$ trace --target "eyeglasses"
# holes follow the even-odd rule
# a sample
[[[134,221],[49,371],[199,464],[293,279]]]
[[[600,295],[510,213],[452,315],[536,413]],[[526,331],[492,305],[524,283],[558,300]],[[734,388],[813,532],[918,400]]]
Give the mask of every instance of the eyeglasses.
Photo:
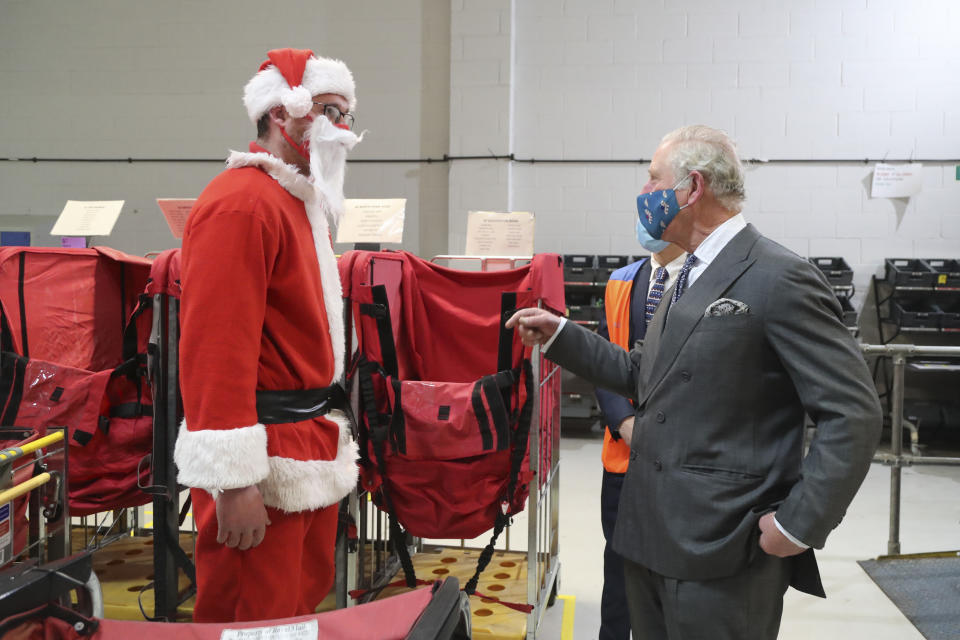
[[[345,124],[351,131],[353,128],[355,119],[352,113],[344,113],[335,104],[323,103],[314,101],[313,104],[317,105],[322,107],[324,116],[326,116],[333,124]]]

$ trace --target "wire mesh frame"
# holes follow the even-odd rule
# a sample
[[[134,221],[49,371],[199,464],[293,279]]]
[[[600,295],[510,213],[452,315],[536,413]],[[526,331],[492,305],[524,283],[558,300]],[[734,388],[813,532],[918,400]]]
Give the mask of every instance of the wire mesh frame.
[[[527,603],[534,606],[528,615],[527,640],[534,640],[544,613],[556,594],[559,578],[559,501],[560,401],[561,381],[560,368],[542,355],[540,347],[535,346],[531,356],[534,386],[534,406],[529,439],[529,464],[534,480],[529,493],[527,512]],[[342,532],[338,539],[336,554],[336,599],[338,608],[354,604],[353,599],[346,597],[350,588],[367,592],[357,600],[358,604],[375,599],[381,589],[389,584],[400,568],[399,559],[389,550],[393,547],[386,536],[389,530],[388,515],[374,505],[368,492],[357,489],[346,498],[345,511],[356,525],[357,537],[355,542],[346,539]],[[352,353],[353,336],[351,305],[345,304],[346,353]],[[348,391],[354,415],[360,415],[359,382],[356,378]],[[423,548],[423,540],[409,537],[405,542],[412,555]],[[510,526],[505,530],[505,549],[510,550]],[[440,256],[434,260],[452,258],[473,259],[469,256]],[[511,258],[511,267],[530,258]],[[465,540],[460,540],[460,546],[465,548]]]
[[[559,493],[560,388],[561,380],[560,367],[544,358],[538,345],[532,357],[536,393],[532,423],[537,429],[531,429],[530,448],[530,465],[536,481],[529,495],[527,566],[527,602],[534,607],[528,616],[527,639],[534,640],[542,618],[558,587],[559,571],[558,546],[559,524]]]

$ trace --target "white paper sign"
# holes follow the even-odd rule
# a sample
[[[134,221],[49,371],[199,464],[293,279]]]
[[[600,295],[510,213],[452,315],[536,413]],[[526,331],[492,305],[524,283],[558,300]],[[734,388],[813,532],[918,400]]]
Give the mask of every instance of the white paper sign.
[[[109,236],[120,214],[124,201],[68,201],[50,233],[54,235],[65,236]]]
[[[466,245],[465,254],[480,256],[529,256],[533,254],[534,227],[534,215],[529,212],[513,212],[509,213],[474,211],[470,211],[468,215]]]
[[[922,187],[922,163],[914,163],[903,165],[893,165],[878,163],[874,168],[871,192],[871,198],[900,198],[913,196],[920,192]]]
[[[338,226],[336,243],[402,243],[406,199],[346,199],[345,210]]]
[[[194,204],[196,199],[187,199],[157,198],[156,201],[163,214],[174,237],[179,239],[183,237],[183,232],[186,222],[187,217]]]
[[[296,623],[264,627],[241,629],[226,629],[221,632],[220,640],[317,640],[319,632],[318,622],[314,619]]]

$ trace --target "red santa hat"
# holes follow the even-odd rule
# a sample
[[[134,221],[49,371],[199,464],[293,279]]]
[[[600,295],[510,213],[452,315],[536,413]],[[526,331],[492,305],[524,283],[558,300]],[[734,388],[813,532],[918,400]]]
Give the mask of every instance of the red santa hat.
[[[330,93],[341,95],[347,100],[351,111],[356,107],[355,86],[351,72],[342,61],[314,56],[312,50],[286,49],[269,50],[267,59],[245,87],[243,100],[251,121],[255,123],[265,113],[275,106],[283,105],[293,117],[304,117],[312,108],[312,97],[317,94]]]

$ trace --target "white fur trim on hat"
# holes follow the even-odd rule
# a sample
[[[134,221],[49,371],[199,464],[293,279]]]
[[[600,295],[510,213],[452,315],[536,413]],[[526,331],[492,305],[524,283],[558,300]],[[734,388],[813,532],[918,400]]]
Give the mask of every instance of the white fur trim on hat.
[[[265,426],[259,423],[252,426],[226,429],[209,429],[189,430],[185,420],[181,423],[175,448],[174,459],[178,469],[177,481],[186,486],[205,489],[215,494],[220,491],[254,485],[265,479],[270,473],[267,451],[267,436]]]
[[[291,106],[299,110],[305,104],[303,96],[306,92],[312,107],[312,97],[319,94],[330,93],[343,96],[347,101],[351,111],[356,107],[355,84],[352,74],[346,65],[340,60],[313,56],[307,61],[301,87],[305,91],[297,91],[298,87],[290,87],[284,77],[276,67],[270,66],[255,74],[244,88],[243,100],[251,122],[256,123],[261,116],[275,106],[283,104],[294,117],[304,117],[309,111],[309,107],[299,115],[291,110]]]
[[[264,504],[288,512],[319,509],[336,503],[352,491],[357,483],[359,470],[357,464],[359,452],[357,443],[352,439],[348,421],[341,411],[333,411],[325,417],[339,426],[338,452],[335,459],[306,461],[274,456],[269,457],[270,474],[258,485],[264,500]]]

